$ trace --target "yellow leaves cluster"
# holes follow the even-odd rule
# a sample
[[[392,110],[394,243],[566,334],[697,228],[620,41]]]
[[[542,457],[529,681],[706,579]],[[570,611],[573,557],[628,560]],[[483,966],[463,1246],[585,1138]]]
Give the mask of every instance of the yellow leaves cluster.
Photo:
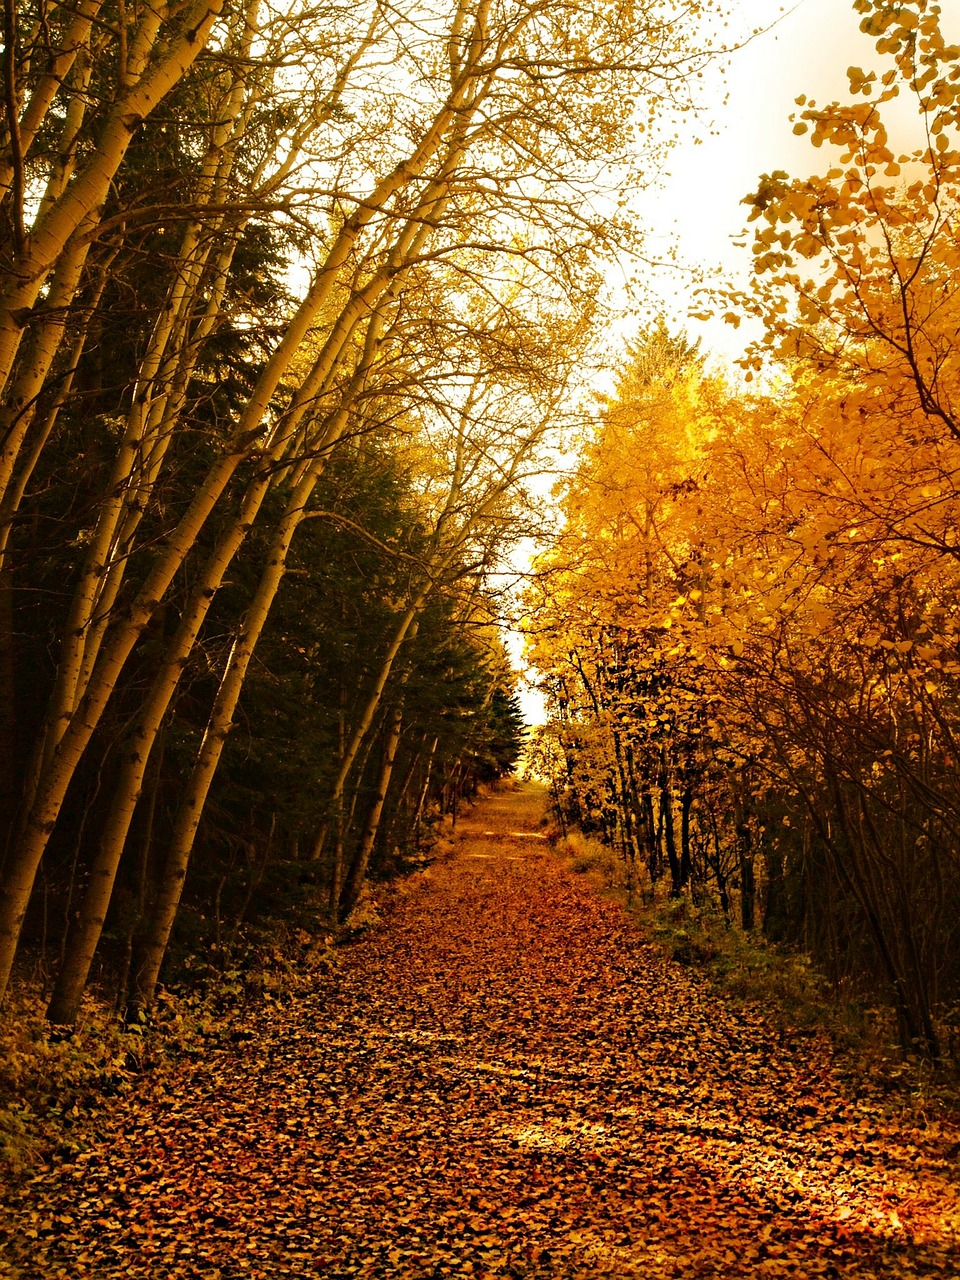
[[[899,61],[880,77],[851,66],[852,104],[819,108],[802,98],[797,126],[834,155],[824,175],[793,181],[783,170],[765,174],[747,202],[754,234],[753,288],[721,297],[727,318],[759,317],[766,335],[742,360],[748,377],[780,363],[765,393],[735,394],[688,362],[685,372],[630,360],[565,493],[566,527],[541,567],[565,567],[533,605],[534,655],[556,714],[558,788],[575,794],[607,835],[628,832],[639,794],[667,806],[682,793],[691,822],[707,809],[727,815],[744,801],[776,810],[778,830],[797,830],[814,815],[821,833],[846,822],[844,789],[868,810],[885,849],[887,824],[899,823],[908,875],[936,853],[933,829],[945,840],[960,823],[953,743],[960,732],[960,360],[960,251],[954,210],[960,207],[960,164],[955,113],[960,72],[937,35],[934,11],[919,3],[890,7],[866,0],[860,8]],[[891,152],[880,109],[905,83],[916,95],[933,142],[904,157]],[[909,36],[919,69],[903,70]]]
[[[744,357],[743,367],[754,374],[770,356],[781,361],[819,354],[829,364],[853,340],[872,345],[871,360],[899,358],[900,376],[922,378],[921,401],[937,380],[951,350],[946,335],[960,323],[957,301],[958,251],[952,215],[960,200],[960,52],[943,42],[936,8],[917,3],[891,6],[872,0],[863,7],[864,29],[877,38],[879,50],[893,56],[893,65],[881,74],[855,65],[847,70],[852,101],[820,107],[801,95],[794,132],[809,135],[814,146],[828,148],[837,159],[822,176],[791,180],[783,170],[761,176],[756,192],[747,198],[754,235],[755,290],[746,302],[732,294],[725,299],[730,311],[742,310],[761,319],[767,328],[764,338]],[[917,109],[916,147],[905,154],[893,153],[884,123],[883,106],[905,88],[913,94]],[[809,275],[798,274],[798,263],[808,263]]]

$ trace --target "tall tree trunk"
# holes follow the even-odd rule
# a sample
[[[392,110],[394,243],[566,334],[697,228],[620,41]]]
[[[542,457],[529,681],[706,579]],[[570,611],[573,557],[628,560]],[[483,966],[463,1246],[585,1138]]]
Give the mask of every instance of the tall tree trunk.
[[[363,743],[376,717],[394,664],[404,642],[408,636],[412,639],[417,631],[419,615],[432,589],[432,582],[420,591],[401,617],[363,709],[346,746],[328,803],[329,812],[334,813],[342,802],[346,784]],[[329,816],[322,824],[313,842],[311,860],[318,861],[321,857],[329,834],[330,822]]]
[[[141,828],[137,836],[137,863],[135,873],[135,904],[124,940],[122,958],[117,979],[116,1006],[118,1010],[125,1010],[129,999],[131,977],[136,956],[139,935],[147,915],[147,898],[154,843],[154,834],[157,804],[163,773],[163,741],[162,734],[152,756],[146,803]]]
[[[154,743],[181,678],[183,669],[224,575],[266,495],[269,481],[264,477],[250,485],[240,517],[215,547],[156,675],[135,728],[127,743],[81,908],[71,928],[47,1017],[58,1024],[70,1024],[75,1020],[96,948],[106,919],[115,879]]]
[[[340,897],[338,916],[340,924],[345,922],[359,901],[377,834],[392,774],[403,721],[402,706],[398,704],[393,710],[388,720],[388,726],[383,755],[376,791],[364,828],[359,845],[351,862]]]
[[[657,820],[654,807],[653,796],[648,788],[643,793],[641,799],[643,828],[648,851],[649,871],[652,886],[656,886],[662,874],[662,862]]]
[[[685,887],[690,883],[693,873],[693,866],[691,844],[691,813],[693,801],[693,791],[688,785],[683,790],[681,797],[681,834],[680,857],[680,879],[681,887]]]
[[[754,862],[753,837],[748,815],[744,813],[740,817],[736,827],[740,888],[741,925],[744,931],[749,932],[755,928],[756,881]]]
[[[439,744],[439,737],[435,736],[432,741],[425,764],[423,782],[420,788],[412,822],[412,832],[414,841],[419,842],[422,819],[432,780],[437,749]]]
[[[154,47],[161,16],[155,11],[149,11],[140,28],[153,30],[152,40],[147,33],[145,43],[161,55],[144,67],[136,82],[126,88],[107,115],[99,134],[96,148],[57,200],[45,208],[27,237],[13,273],[9,273],[6,287],[0,295],[0,385],[5,388],[25,330],[21,314],[31,312],[61,254],[90,215],[102,205],[138,126],[175,87],[203,51],[219,17],[222,0],[196,0],[181,16],[181,34]],[[16,454],[0,456],[0,496],[5,489]],[[15,403],[12,407],[18,413],[25,405]]]
[[[165,860],[163,875],[143,946],[140,968],[135,977],[135,1000],[137,1007],[147,1007],[152,1001],[162,962],[179,903],[200,818],[228,736],[246,675],[284,574],[292,540],[305,515],[306,504],[322,470],[323,460],[318,458],[313,469],[292,494],[268,555],[268,561],[229,657],[195,763],[181,802]]]
[[[163,959],[175,919],[200,819],[219,763],[251,661],[271,611],[286,569],[292,541],[302,522],[310,516],[306,506],[324,470],[330,451],[339,439],[346,424],[350,407],[375,356],[381,328],[382,313],[378,312],[370,319],[362,359],[338,410],[324,432],[323,441],[290,496],[268,552],[267,562],[227,663],[184,798],[177,816],[152,917],[143,945],[141,963],[135,978],[135,1004],[142,1009],[152,1003]]]
[[[680,862],[677,847],[671,785],[672,780],[665,747],[661,751],[661,769],[660,806],[667,857],[671,878],[671,897],[679,896],[682,891],[682,882]]]

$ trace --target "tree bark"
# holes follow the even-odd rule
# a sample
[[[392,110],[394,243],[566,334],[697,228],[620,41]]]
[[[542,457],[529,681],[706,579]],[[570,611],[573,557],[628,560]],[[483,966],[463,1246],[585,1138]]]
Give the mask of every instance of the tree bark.
[[[22,313],[31,311],[62,252],[89,216],[101,206],[138,126],[179,82],[205,48],[219,16],[224,0],[195,0],[181,17],[183,34],[162,45],[163,55],[146,67],[136,84],[126,90],[112,108],[98,137],[98,143],[83,168],[54,203],[47,207],[27,237],[23,252],[18,257],[16,273],[9,276],[5,290],[0,295],[0,386],[6,385],[25,330]],[[143,21],[156,38],[160,17],[152,15]],[[0,465],[0,495],[8,479],[5,458]]]
[[[391,779],[403,722],[402,705],[396,705],[389,718],[387,734],[377,788],[364,828],[359,845],[352,860],[341,892],[338,911],[338,919],[341,924],[345,923],[358,902],[362,891]]]
[[[441,147],[452,123],[457,127],[439,174],[413,212],[417,215],[435,208],[449,186],[449,171],[462,156],[463,111],[469,83],[468,76],[443,106],[410,157],[383,180],[342,229],[307,294],[267,364],[241,415],[230,450],[216,463],[179,524],[162,555],[98,659],[87,688],[70,714],[61,712],[53,750],[44,750],[45,767],[38,763],[35,794],[0,896],[0,999],[5,990],[39,862],[54,827],[69,783],[133,648],[243,459],[254,451],[271,398],[310,329],[338,283],[339,272],[347,262],[362,231],[393,195],[422,175]],[[340,347],[327,345],[303,387],[273,430],[273,448],[278,449],[292,437],[298,422],[312,409],[312,391],[328,377]],[[432,229],[426,216],[407,218],[399,235],[399,245],[407,259]],[[395,284],[394,272],[384,272],[379,283],[380,295]],[[368,290],[352,303],[369,307]],[[102,917],[98,909],[91,913],[91,929]],[[349,333],[340,336],[339,343],[347,341]]]

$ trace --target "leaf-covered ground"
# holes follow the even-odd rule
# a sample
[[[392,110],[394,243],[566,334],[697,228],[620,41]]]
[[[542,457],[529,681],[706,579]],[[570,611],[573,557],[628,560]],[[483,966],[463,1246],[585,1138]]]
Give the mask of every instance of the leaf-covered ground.
[[[724,1008],[698,977],[645,944],[618,909],[565,870],[537,830],[537,793],[521,789],[487,800],[464,825],[457,855],[407,883],[382,927],[344,951],[339,969],[288,999],[262,1005],[239,1032],[185,1067],[175,1085],[145,1084],[119,1102],[101,1142],[17,1191],[2,1241],[0,1273],[29,1280],[194,1277],[557,1277],[836,1277],[957,1276],[960,1271],[959,1134],[945,1120],[894,1107],[878,1093],[854,1094],[841,1082],[827,1046],[817,1038],[784,1035],[759,1014]]]

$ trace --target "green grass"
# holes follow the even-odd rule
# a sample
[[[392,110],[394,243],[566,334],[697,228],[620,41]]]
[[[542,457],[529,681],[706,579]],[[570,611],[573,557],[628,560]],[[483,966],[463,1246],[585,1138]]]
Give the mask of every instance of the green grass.
[[[36,990],[21,985],[8,993],[0,1020],[0,1164],[15,1176],[54,1156],[67,1160],[83,1147],[82,1131],[94,1124],[119,1091],[127,1089],[149,1062],[143,1030],[125,1031],[109,1011],[90,1002],[85,1003],[82,1017],[74,1029],[55,1028],[44,1019],[44,1004]]]

